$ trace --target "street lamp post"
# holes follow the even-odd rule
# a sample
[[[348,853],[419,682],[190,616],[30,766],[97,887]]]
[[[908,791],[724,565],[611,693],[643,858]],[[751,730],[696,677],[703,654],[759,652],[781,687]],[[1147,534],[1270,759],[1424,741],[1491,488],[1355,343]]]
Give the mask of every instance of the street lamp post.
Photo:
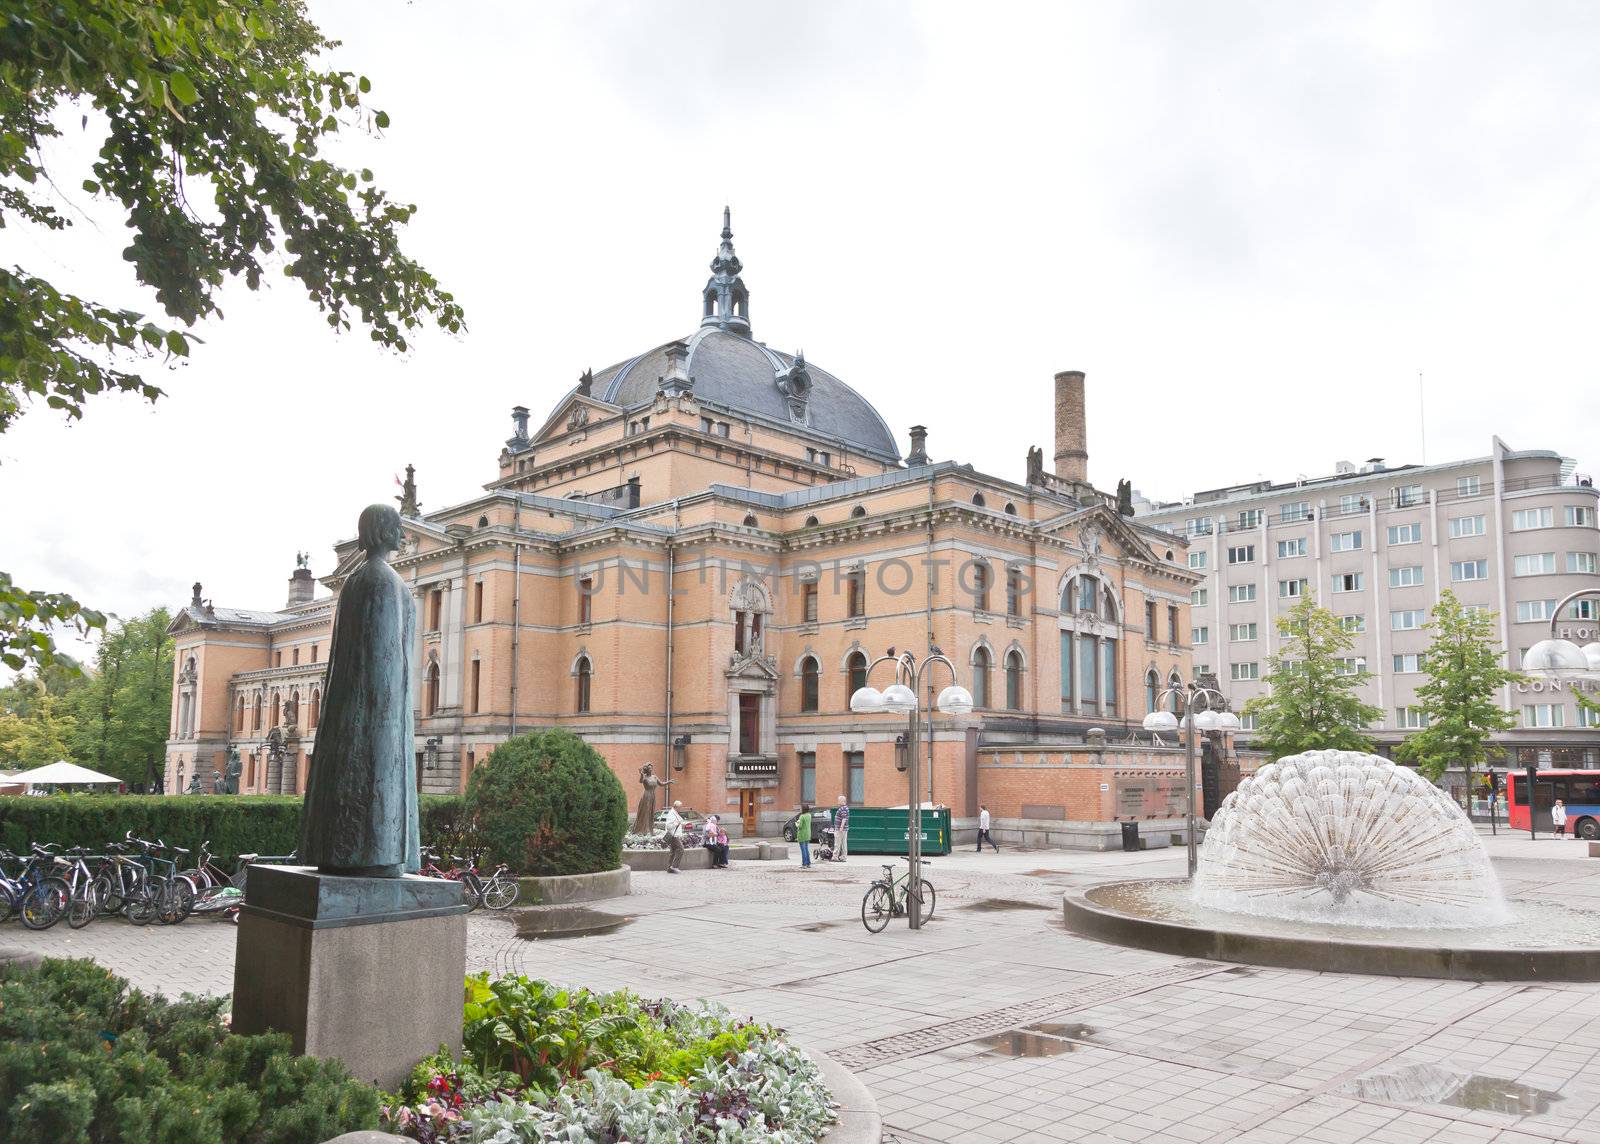
[[[926,672],[935,664],[941,664],[950,672],[951,683],[939,693],[932,705],[949,715],[969,714],[974,704],[971,694],[957,683],[953,663],[936,649],[919,664],[910,652],[897,653],[891,647],[887,654],[874,660],[867,668],[867,679],[881,663],[894,663],[896,681],[880,692],[868,684],[858,689],[851,697],[851,710],[859,714],[890,714],[908,716],[908,728],[905,736],[908,786],[908,808],[907,855],[909,863],[907,906],[908,921],[911,929],[920,929],[922,924],[920,893],[914,892],[920,884],[921,848],[921,801],[919,777],[919,739],[921,731],[919,689]],[[929,739],[932,743],[932,709],[929,714]]]
[[[1192,683],[1185,686],[1168,687],[1157,693],[1157,710],[1148,713],[1142,725],[1148,731],[1174,730],[1181,726],[1186,732],[1186,830],[1188,875],[1192,880],[1197,870],[1197,851],[1194,792],[1196,780],[1196,731],[1235,731],[1242,725],[1236,715],[1226,709],[1226,700],[1217,690]],[[1169,696],[1183,703],[1184,715],[1181,723],[1173,712],[1163,709]],[[1195,705],[1203,698],[1206,704],[1197,710]]]

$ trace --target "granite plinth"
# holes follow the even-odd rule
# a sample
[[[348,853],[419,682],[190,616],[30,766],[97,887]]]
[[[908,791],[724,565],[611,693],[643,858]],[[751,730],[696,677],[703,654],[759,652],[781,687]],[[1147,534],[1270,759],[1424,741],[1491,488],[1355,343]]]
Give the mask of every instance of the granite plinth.
[[[279,1031],[289,1034],[296,1052],[342,1060],[354,1076],[389,1089],[397,1088],[417,1062],[443,1046],[460,1050],[467,911],[460,882],[409,875],[396,879],[326,875],[309,868],[258,866],[250,870],[237,938],[233,1000],[233,1030],[243,1033]]]

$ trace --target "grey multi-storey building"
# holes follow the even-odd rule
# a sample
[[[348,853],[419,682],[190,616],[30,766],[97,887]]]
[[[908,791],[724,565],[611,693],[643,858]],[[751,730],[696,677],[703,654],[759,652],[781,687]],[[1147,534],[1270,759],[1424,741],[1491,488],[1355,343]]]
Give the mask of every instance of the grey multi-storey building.
[[[1415,697],[1429,611],[1447,588],[1468,605],[1496,612],[1499,639],[1517,666],[1525,649],[1548,635],[1558,601],[1581,588],[1600,589],[1597,490],[1569,459],[1545,450],[1512,450],[1496,437],[1489,456],[1439,464],[1386,467],[1381,459],[1339,464],[1334,475],[1285,483],[1257,482],[1198,492],[1179,503],[1136,502],[1140,521],[1190,537],[1189,567],[1207,577],[1194,591],[1192,613],[1195,671],[1213,671],[1236,708],[1265,690],[1269,656],[1278,651],[1277,617],[1309,592],[1338,616],[1355,639],[1348,670],[1370,672],[1363,697],[1383,711],[1381,724],[1368,729],[1385,752],[1422,723]],[[1526,682],[1504,688],[1501,702],[1517,716],[1517,727],[1499,737],[1509,765],[1600,766],[1600,719],[1577,705],[1570,691],[1596,688],[1595,683]],[[1600,639],[1600,595],[1573,601],[1558,619],[1558,629],[1581,644]]]

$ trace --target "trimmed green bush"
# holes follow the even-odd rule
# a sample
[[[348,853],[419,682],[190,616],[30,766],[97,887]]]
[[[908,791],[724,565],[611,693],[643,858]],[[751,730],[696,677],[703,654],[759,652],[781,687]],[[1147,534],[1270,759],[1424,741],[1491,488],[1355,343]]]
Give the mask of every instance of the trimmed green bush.
[[[621,840],[629,822],[624,790],[602,756],[577,735],[556,729],[515,737],[500,745],[470,777],[465,807],[490,863],[504,862],[516,873],[540,876],[582,874],[617,868],[621,859]]]
[[[381,1095],[377,1089],[351,1078],[340,1062],[294,1055],[287,1034],[233,1036],[221,1022],[227,998],[192,998],[171,1002],[144,994],[88,960],[47,960],[37,968],[8,972],[0,984],[0,1144],[302,1144],[377,1125]]]
[[[224,864],[245,852],[284,856],[298,848],[302,802],[301,796],[242,796],[196,795],[160,796],[71,794],[46,797],[0,796],[0,848],[22,852],[31,841],[94,848],[122,838],[131,830],[136,837],[161,840],[194,850],[207,838]],[[423,838],[460,818],[462,799],[458,796],[424,796],[420,808]]]

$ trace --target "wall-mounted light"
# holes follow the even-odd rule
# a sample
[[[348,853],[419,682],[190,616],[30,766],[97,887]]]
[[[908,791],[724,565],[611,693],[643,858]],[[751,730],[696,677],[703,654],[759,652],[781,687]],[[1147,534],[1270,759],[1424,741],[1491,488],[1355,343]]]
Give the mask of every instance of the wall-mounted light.
[[[442,740],[440,736],[431,736],[425,741],[424,750],[424,769],[428,771],[436,770],[438,766],[438,755]]]
[[[690,736],[686,734],[677,736],[673,741],[673,753],[672,766],[675,771],[683,771],[686,767],[686,750],[691,740]]]
[[[908,748],[907,737],[904,733],[897,735],[895,741],[895,765],[898,772],[905,773],[909,768]]]

